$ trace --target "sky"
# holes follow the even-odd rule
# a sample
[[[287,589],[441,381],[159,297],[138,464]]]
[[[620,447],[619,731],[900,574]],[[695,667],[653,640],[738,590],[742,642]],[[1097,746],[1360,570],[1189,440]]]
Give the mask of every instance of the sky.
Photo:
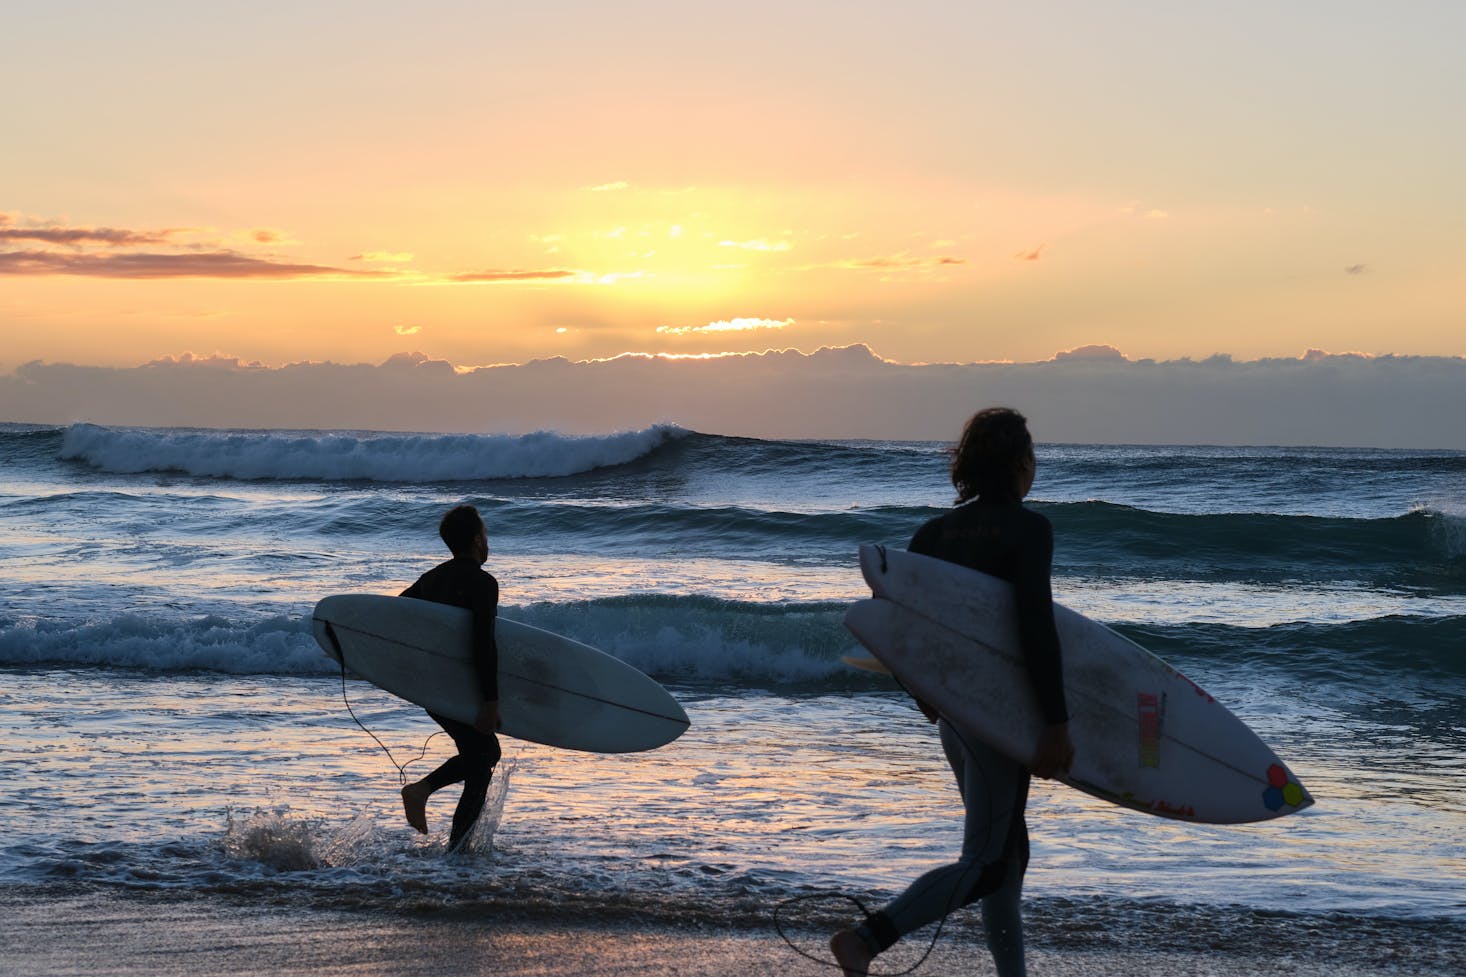
[[[1299,359],[1315,352],[1454,359],[1466,356],[1466,137],[1458,116],[1466,85],[1466,7],[1453,4],[1277,3],[691,3],[17,2],[0,6],[0,85],[0,379],[34,363],[124,370],[207,357],[278,371],[294,364],[377,364],[412,353],[465,370],[558,357],[585,363],[632,353],[682,356],[859,347],[892,364],[1046,363],[1062,352],[1103,347],[1134,361]]]

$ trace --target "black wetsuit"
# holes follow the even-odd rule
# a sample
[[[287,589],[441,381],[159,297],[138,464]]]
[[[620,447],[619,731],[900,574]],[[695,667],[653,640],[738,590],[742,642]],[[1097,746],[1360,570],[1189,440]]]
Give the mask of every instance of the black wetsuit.
[[[498,581],[474,560],[456,557],[425,573],[400,595],[454,606],[473,611],[473,652],[480,693],[485,701],[498,701],[498,656],[494,633],[499,593]],[[445,730],[455,743],[458,753],[423,779],[431,793],[460,781],[465,787],[454,813],[449,842],[450,849],[456,848],[471,829],[482,811],[494,768],[501,756],[501,749],[495,733],[481,733],[471,725],[428,711],[429,715]]]
[[[902,936],[961,907],[981,899],[988,942],[1001,975],[1024,973],[1019,897],[1029,849],[1024,813],[1029,783],[1028,769],[979,742],[970,742],[943,720],[939,725],[942,744],[962,794],[966,811],[961,859],[922,875],[906,891],[856,929],[874,951],[883,951]],[[966,566],[1013,583],[1019,636],[1033,690],[1048,723],[1067,722],[1060,649],[1053,618],[1050,578],[1053,545],[1051,525],[1045,517],[1023,507],[1017,498],[997,501],[979,500],[957,507],[923,525],[913,537],[908,550]]]
[[[1008,581],[1014,585],[1018,631],[1031,682],[1045,720],[1053,725],[1069,719],[1064,698],[1060,648],[1053,615],[1050,576],[1053,548],[1052,527],[1045,517],[1024,507],[1017,500],[993,503],[981,499],[955,508],[921,526],[908,546],[909,551],[956,563]]]

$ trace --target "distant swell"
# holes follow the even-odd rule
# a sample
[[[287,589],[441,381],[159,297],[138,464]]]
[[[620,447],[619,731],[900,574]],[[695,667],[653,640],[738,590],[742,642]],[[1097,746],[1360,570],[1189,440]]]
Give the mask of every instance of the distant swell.
[[[1331,624],[1300,622],[1260,628],[1241,628],[1204,622],[1181,625],[1120,625],[1115,628],[1162,658],[1208,662],[1215,665],[1258,665],[1324,682],[1343,680],[1377,691],[1388,675],[1410,673],[1455,680],[1466,678],[1466,617],[1434,618],[1394,615],[1374,619]]]
[[[545,604],[502,608],[504,616],[583,640],[663,680],[804,683],[838,682],[855,675],[838,660],[857,645],[841,625],[844,603],[756,604],[701,597],[642,596],[563,604]],[[163,672],[200,670],[239,674],[327,675],[337,668],[318,648],[304,616],[236,622],[217,616],[187,618],[131,613],[109,621],[68,623],[59,621],[9,622],[0,617],[0,665],[16,667],[60,666],[107,667]]]
[[[631,462],[688,433],[674,426],[660,425],[638,431],[579,438],[544,431],[521,436],[493,435],[293,434],[115,429],[80,423],[65,430],[60,457],[114,473],[175,472],[198,476],[254,480],[278,479],[357,480],[384,482],[432,482],[565,476]]]
[[[1038,505],[1055,525],[1056,560],[1069,566],[1089,564],[1113,569],[1117,563],[1138,568],[1181,565],[1186,576],[1205,576],[1220,568],[1241,568],[1260,577],[1283,574],[1312,577],[1331,567],[1353,580],[1362,574],[1458,578],[1466,576],[1466,518],[1423,507],[1401,515],[1374,519],[1263,514],[1180,514],[1156,512],[1103,502]]]
[[[699,596],[635,595],[566,603],[542,603],[502,609],[504,616],[566,635],[599,648],[664,681],[746,686],[773,685],[848,688],[868,687],[870,677],[846,667],[839,659],[860,647],[842,625],[845,602],[758,603]],[[1424,618],[1394,616],[1337,624],[1302,623],[1255,628],[1199,623],[1180,625],[1116,625],[1117,630],[1174,663],[1221,669],[1256,666],[1321,682],[1361,683],[1368,688],[1388,675],[1433,675],[1453,682],[1466,676],[1466,617]],[[328,675],[336,668],[317,647],[304,616],[234,621],[221,616],[194,617],[130,614],[104,621],[0,621],[0,667],[56,666],[118,668],[162,672],[201,670],[238,674]]]

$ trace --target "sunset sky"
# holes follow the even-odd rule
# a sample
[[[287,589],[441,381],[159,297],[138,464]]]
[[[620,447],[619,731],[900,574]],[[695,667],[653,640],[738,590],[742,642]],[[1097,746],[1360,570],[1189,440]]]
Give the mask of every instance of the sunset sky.
[[[1133,358],[1298,357],[1309,349],[1458,357],[1466,353],[1465,5],[1436,3],[759,3],[20,2],[0,8],[0,82],[0,373],[32,360],[109,367],[214,353],[271,366],[303,361],[378,362],[414,350],[462,366],[610,357],[627,351],[682,354],[864,344],[900,363],[1042,360],[1083,345],[1112,346]]]

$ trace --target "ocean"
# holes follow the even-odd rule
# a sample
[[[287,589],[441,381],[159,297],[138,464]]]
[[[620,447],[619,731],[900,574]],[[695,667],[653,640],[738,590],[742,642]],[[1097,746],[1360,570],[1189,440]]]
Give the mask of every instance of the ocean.
[[[845,605],[866,595],[855,556],[864,541],[903,547],[918,524],[952,503],[942,443],[756,441],[663,427],[592,437],[58,427],[0,424],[0,882],[58,908],[80,893],[149,901],[162,897],[386,916],[454,911],[721,925],[769,932],[768,960],[795,959],[774,931],[815,932],[852,917],[842,893],[875,905],[958,850],[961,806],[932,729],[891,682],[841,665],[858,646],[839,623]],[[1466,961],[1466,452],[1041,444],[1031,504],[1055,526],[1054,595],[1166,658],[1252,726],[1291,766],[1318,801],[1303,813],[1248,827],[1193,826],[1121,810],[1057,784],[1035,781],[1028,812],[1034,852],[1025,890],[1030,941],[1043,947],[1246,949],[1281,938],[1299,959],[1372,959],[1407,973]],[[504,616],[569,635],[620,657],[668,686],[692,717],[689,733],[658,752],[623,756],[581,755],[510,740],[469,853],[444,853],[452,790],[430,804],[431,836],[416,836],[401,818],[398,769],[350,713],[386,745],[416,778],[448,753],[421,710],[341,674],[313,643],[307,623],[315,600],[336,592],[396,593],[445,556],[435,530],[442,511],[467,500],[485,515]],[[976,913],[962,913],[948,932],[971,935]]]

